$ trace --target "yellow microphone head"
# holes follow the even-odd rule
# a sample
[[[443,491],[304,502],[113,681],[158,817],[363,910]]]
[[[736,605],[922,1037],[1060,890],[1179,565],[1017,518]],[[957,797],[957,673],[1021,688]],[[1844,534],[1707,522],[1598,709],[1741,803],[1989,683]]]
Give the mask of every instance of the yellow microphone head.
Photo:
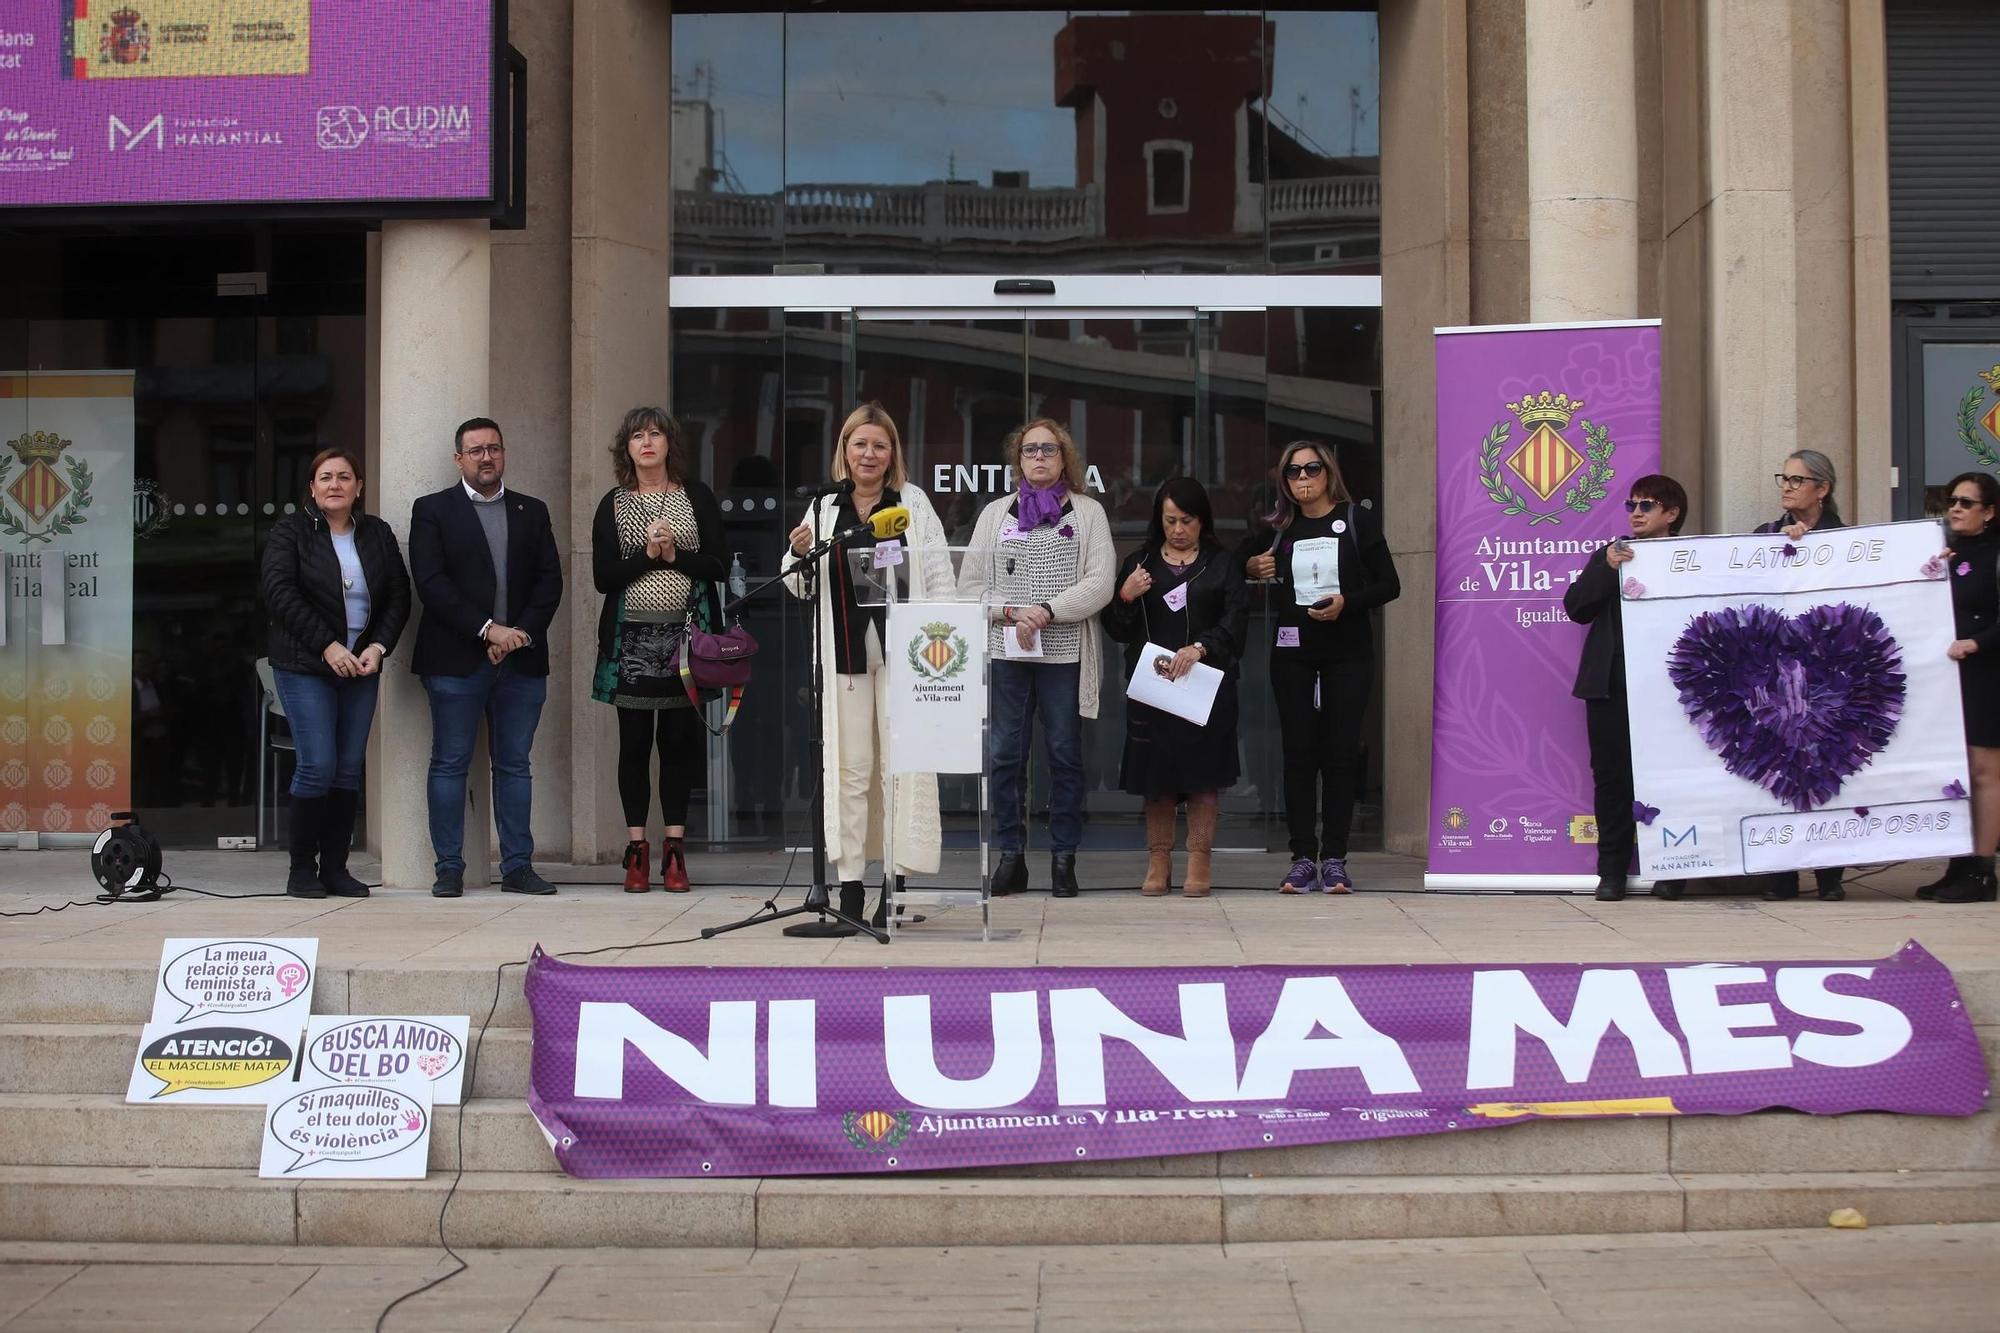
[[[907,531],[910,525],[910,512],[908,508],[900,505],[885,508],[873,513],[869,520],[873,534],[878,540],[887,540],[901,535]]]

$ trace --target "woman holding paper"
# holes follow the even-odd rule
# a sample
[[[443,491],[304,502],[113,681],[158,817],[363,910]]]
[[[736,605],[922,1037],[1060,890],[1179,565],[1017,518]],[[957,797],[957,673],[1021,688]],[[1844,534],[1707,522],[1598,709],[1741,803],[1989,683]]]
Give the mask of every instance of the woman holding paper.
[[[1055,897],[1076,897],[1075,854],[1081,842],[1084,792],[1081,719],[1097,717],[1100,676],[1098,615],[1113,596],[1116,556],[1104,508],[1085,492],[1083,464],[1073,439],[1062,425],[1047,418],[1030,421],[1007,437],[1005,459],[1019,479],[1017,490],[988,504],[979,517],[970,546],[990,558],[967,558],[960,576],[960,596],[989,606],[989,750],[990,798],[999,858],[991,884],[994,895],[1017,893],[1027,888],[1024,798],[1029,748],[1036,718],[1043,727],[1050,778],[1051,893]]]
[[[791,556],[803,556],[824,539],[852,531],[876,515],[898,508],[908,511],[907,527],[897,535],[878,538],[871,530],[852,534],[817,559],[818,649],[823,686],[822,737],[823,820],[828,853],[840,885],[839,909],[855,919],[865,911],[865,873],[868,860],[884,856],[889,722],[886,605],[855,579],[854,557],[886,577],[905,570],[908,601],[945,600],[953,597],[953,574],[944,529],[925,494],[907,482],[904,456],[894,419],[876,402],[854,408],[843,424],[830,465],[830,475],[842,491],[817,498],[789,537]],[[931,774],[901,774],[894,780],[894,869],[885,868],[885,892],[873,918],[878,926],[885,920],[888,875],[937,873],[941,840],[937,779]],[[793,572],[784,583],[796,597],[808,595],[804,577]]]
[[[1272,546],[1245,562],[1250,579],[1276,579],[1282,590],[1270,670],[1283,736],[1284,785],[1292,867],[1279,886],[1281,893],[1350,893],[1353,883],[1345,863],[1359,782],[1357,770],[1362,723],[1373,687],[1374,647],[1369,611],[1400,596],[1400,579],[1377,519],[1349,495],[1330,446],[1297,440],[1283,450]]]
[[[1186,802],[1188,863],[1183,896],[1206,897],[1211,890],[1211,855],[1219,792],[1238,780],[1237,679],[1248,619],[1249,591],[1237,559],[1217,542],[1208,494],[1194,478],[1176,477],[1157,490],[1145,542],[1122,563],[1115,580],[1118,591],[1101,616],[1108,634],[1126,646],[1126,669],[1137,687],[1146,672],[1177,682],[1205,669],[1220,673],[1205,724],[1129,698],[1120,786],[1144,800],[1149,866],[1140,892],[1149,897],[1169,893],[1177,802]]]
[[[1954,859],[1944,879],[1918,892],[1949,904],[1992,901],[1996,898],[1995,853],[2000,841],[2000,527],[1994,523],[2000,508],[2000,483],[1989,473],[1970,471],[1955,477],[1950,486],[1946,519],[1950,546],[1943,556],[1953,600],[1955,637],[1947,652],[1958,664],[1968,754],[1974,855]]]
[[[1836,504],[1837,472],[1831,460],[1818,450],[1804,449],[1787,456],[1780,472],[1774,474],[1783,515],[1754,529],[1759,534],[1781,535],[1794,542],[1812,533],[1846,527]],[[1797,899],[1800,891],[1797,871],[1765,875],[1762,898],[1773,901]],[[1825,902],[1844,900],[1844,867],[1818,867],[1814,872],[1818,897]]]

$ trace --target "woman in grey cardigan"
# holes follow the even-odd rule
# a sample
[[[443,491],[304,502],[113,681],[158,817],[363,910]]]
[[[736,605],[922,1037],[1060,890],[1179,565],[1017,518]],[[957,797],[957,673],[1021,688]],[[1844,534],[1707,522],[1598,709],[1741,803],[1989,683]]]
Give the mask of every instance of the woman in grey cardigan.
[[[1004,455],[1019,480],[1017,489],[983,509],[970,544],[975,551],[992,551],[990,559],[967,558],[959,577],[962,597],[988,599],[990,681],[988,766],[995,838],[1000,853],[991,888],[995,896],[1021,892],[1028,886],[1025,853],[1025,780],[1032,728],[1040,717],[1050,775],[1051,892],[1054,897],[1076,897],[1075,854],[1081,841],[1083,808],[1082,719],[1097,717],[1100,673],[1098,614],[1112,597],[1116,558],[1104,508],[1084,492],[1084,465],[1066,428],[1046,417],[1028,423],[1008,436]]]

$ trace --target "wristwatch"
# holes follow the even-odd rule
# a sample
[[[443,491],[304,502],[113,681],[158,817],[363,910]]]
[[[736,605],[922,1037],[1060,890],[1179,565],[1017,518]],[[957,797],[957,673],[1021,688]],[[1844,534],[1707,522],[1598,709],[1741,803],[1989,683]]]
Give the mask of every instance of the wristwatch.
[[[1053,621],[1053,613],[1052,608],[1047,601],[1036,603],[1049,617],[1051,622]]]

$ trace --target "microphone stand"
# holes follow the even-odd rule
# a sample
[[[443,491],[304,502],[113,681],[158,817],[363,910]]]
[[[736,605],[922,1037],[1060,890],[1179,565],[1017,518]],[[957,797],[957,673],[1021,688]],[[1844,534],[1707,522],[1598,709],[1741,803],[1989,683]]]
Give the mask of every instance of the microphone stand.
[[[872,524],[864,521],[821,540],[774,575],[751,587],[724,607],[724,621],[757,596],[794,572],[800,575],[808,591],[805,601],[810,610],[811,636],[812,753],[816,792],[810,806],[813,877],[802,905],[784,909],[777,908],[775,893],[757,913],[732,923],[700,929],[703,940],[748,927],[810,914],[818,919],[783,928],[786,936],[808,938],[842,938],[864,933],[883,945],[890,942],[889,934],[832,906],[827,878],[827,859],[824,824],[824,690],[819,638],[818,600],[820,593],[817,569],[819,560],[848,538],[872,530]],[[811,506],[817,531],[818,505]]]

